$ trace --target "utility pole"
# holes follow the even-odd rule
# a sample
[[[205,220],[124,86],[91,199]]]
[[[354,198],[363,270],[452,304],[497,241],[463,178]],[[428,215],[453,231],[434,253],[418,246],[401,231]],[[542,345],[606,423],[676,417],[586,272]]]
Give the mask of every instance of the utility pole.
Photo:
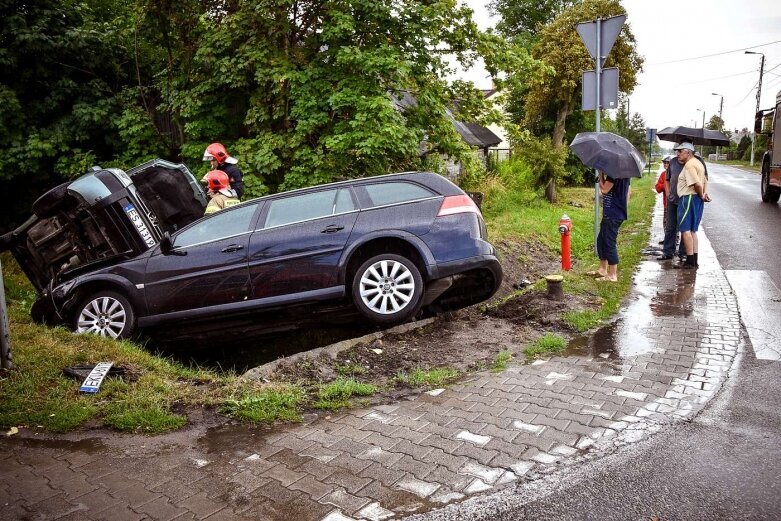
[[[755,118],[760,109],[760,102],[765,58],[764,54],[762,53],[751,51],[745,51],[745,54],[757,54],[761,55],[761,59],[760,72],[757,90],[756,103],[756,107],[754,115]],[[754,165],[755,140],[756,138],[756,130],[752,131],[751,153],[750,162],[750,166]]]
[[[702,112],[702,121],[703,137],[705,134],[704,135],[705,126],[705,111],[702,109],[700,109],[699,108],[695,110]],[[700,157],[702,157],[703,153],[703,145],[701,145],[700,148]],[[696,125],[695,123],[695,127],[696,129]]]
[[[713,93],[711,94],[715,96],[720,96],[719,120],[719,131],[722,131],[723,127],[722,113],[723,105],[723,94]],[[717,144],[716,151],[716,161],[720,160],[719,159],[719,147]]]

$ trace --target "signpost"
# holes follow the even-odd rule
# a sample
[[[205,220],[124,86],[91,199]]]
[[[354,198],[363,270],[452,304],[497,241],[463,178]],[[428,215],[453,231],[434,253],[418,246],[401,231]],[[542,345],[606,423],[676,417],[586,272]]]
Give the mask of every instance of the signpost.
[[[651,172],[652,152],[652,143],[656,135],[656,128],[646,128],[646,131],[649,149],[648,164],[648,174],[652,173]]]
[[[594,92],[593,99],[595,104],[588,109],[585,100],[583,104],[583,110],[595,110],[596,132],[600,132],[600,108],[608,101],[615,99],[613,103],[617,103],[618,79],[618,69],[614,69],[616,73],[607,73],[610,69],[603,71],[603,65],[619,34],[626,19],[626,15],[621,15],[603,19],[598,17],[595,21],[579,23],[576,28],[590,55],[595,60],[595,70],[593,75],[588,74],[592,71],[584,71],[584,97],[587,87],[586,82],[588,78],[593,78],[593,87],[588,84],[589,92]],[[594,242],[596,251],[596,243],[599,232],[599,209],[600,205],[599,172],[595,172],[595,201]],[[609,84],[605,81],[607,77],[611,78]],[[601,90],[607,91],[604,95]],[[615,79],[613,84],[613,74]]]

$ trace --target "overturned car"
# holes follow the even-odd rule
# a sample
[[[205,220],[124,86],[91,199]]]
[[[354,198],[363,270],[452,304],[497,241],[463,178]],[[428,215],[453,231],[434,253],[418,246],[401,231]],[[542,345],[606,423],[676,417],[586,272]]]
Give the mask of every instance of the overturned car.
[[[68,325],[74,330],[118,338],[133,335],[138,328],[174,329],[211,322],[218,328],[226,319],[297,314],[297,310],[350,308],[376,325],[400,323],[419,314],[456,309],[491,298],[501,283],[502,271],[493,247],[486,239],[486,228],[478,207],[459,187],[435,173],[406,173],[352,180],[271,195],[248,201],[204,217],[208,197],[186,166],[156,159],[127,171],[98,168],[45,194],[33,204],[33,216],[18,228],[2,236],[0,246],[11,251],[40,295],[31,312],[35,321]]]

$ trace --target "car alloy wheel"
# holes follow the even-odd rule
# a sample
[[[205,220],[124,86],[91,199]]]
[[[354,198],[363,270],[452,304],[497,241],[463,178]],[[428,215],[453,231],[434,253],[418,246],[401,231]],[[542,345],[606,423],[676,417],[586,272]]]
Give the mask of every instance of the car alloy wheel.
[[[420,307],[423,288],[423,283],[418,269],[410,260],[397,255],[386,254],[374,257],[365,262],[359,269],[354,280],[353,296],[359,310],[367,317],[378,323],[387,323],[404,320],[415,314]]]
[[[115,339],[129,337],[134,327],[134,317],[132,309],[128,301],[121,295],[111,292],[102,292],[87,298],[80,307],[76,316],[75,331],[80,334],[87,333]]]

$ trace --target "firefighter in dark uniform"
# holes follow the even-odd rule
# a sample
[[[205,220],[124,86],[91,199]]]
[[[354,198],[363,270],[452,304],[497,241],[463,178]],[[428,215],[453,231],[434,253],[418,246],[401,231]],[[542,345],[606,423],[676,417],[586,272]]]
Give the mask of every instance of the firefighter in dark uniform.
[[[238,160],[229,155],[225,147],[220,143],[212,143],[206,148],[203,158],[204,161],[210,161],[212,170],[220,170],[226,173],[228,176],[231,188],[236,192],[238,198],[241,199],[244,192],[244,186],[242,178],[242,173],[237,164]]]

